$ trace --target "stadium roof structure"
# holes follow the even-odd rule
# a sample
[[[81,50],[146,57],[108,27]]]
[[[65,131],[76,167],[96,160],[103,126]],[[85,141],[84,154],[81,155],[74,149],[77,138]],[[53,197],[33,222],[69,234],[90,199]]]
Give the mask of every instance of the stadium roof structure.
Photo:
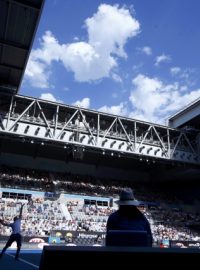
[[[185,107],[172,116],[168,119],[168,123],[171,128],[183,128],[183,127],[187,129],[195,129],[200,130],[200,98],[197,99],[191,103],[190,103]]]
[[[45,0],[1,0],[0,3],[0,91],[8,92],[13,93],[17,93],[21,83],[32,45],[33,41],[40,17],[42,11],[43,5]]]

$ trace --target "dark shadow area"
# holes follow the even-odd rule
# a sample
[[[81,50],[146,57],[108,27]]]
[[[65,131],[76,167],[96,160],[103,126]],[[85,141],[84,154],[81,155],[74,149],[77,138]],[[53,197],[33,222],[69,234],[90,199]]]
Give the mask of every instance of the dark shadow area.
[[[113,269],[123,269],[129,266],[133,267],[137,266],[141,267],[146,266],[150,269],[152,266],[154,270],[155,269],[160,269],[161,265],[163,265],[167,268],[172,269],[176,263],[183,265],[189,269],[190,269],[192,265],[199,263],[200,251],[199,249],[177,249],[173,248],[169,249],[151,248],[144,248],[140,247],[136,248],[128,247],[67,247],[45,246],[42,255],[39,270],[45,270],[52,269],[52,265],[55,265],[56,269],[65,269],[64,265],[69,265],[69,260],[74,269],[88,269],[86,270],[94,269],[98,267],[98,269],[106,269],[107,266],[111,264]]]

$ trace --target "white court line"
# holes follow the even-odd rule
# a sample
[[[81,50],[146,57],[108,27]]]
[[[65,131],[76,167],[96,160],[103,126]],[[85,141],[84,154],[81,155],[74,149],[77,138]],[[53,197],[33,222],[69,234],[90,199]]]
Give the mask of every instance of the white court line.
[[[39,266],[38,266],[27,261],[23,259],[19,258],[19,261],[21,261],[36,268],[39,269]],[[15,258],[15,256],[7,253],[5,254],[11,257]]]

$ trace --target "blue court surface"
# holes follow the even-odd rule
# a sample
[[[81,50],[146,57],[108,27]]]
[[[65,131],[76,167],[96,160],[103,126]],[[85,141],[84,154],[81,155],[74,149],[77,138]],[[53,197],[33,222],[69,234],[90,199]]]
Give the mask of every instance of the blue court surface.
[[[42,250],[24,250],[22,249],[20,253],[20,257],[18,261],[17,262],[14,258],[16,250],[7,250],[6,252],[0,260],[0,269],[3,270],[34,270],[39,269],[40,260],[41,256]]]

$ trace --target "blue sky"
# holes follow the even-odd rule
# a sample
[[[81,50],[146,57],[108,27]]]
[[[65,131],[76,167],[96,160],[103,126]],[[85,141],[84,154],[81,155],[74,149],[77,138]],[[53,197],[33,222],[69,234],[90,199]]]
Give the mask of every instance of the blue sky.
[[[162,124],[166,124],[166,119],[194,100],[200,97],[200,14],[200,0],[132,0],[116,1],[82,0],[46,0],[21,88],[19,93],[26,95],[77,106]]]

